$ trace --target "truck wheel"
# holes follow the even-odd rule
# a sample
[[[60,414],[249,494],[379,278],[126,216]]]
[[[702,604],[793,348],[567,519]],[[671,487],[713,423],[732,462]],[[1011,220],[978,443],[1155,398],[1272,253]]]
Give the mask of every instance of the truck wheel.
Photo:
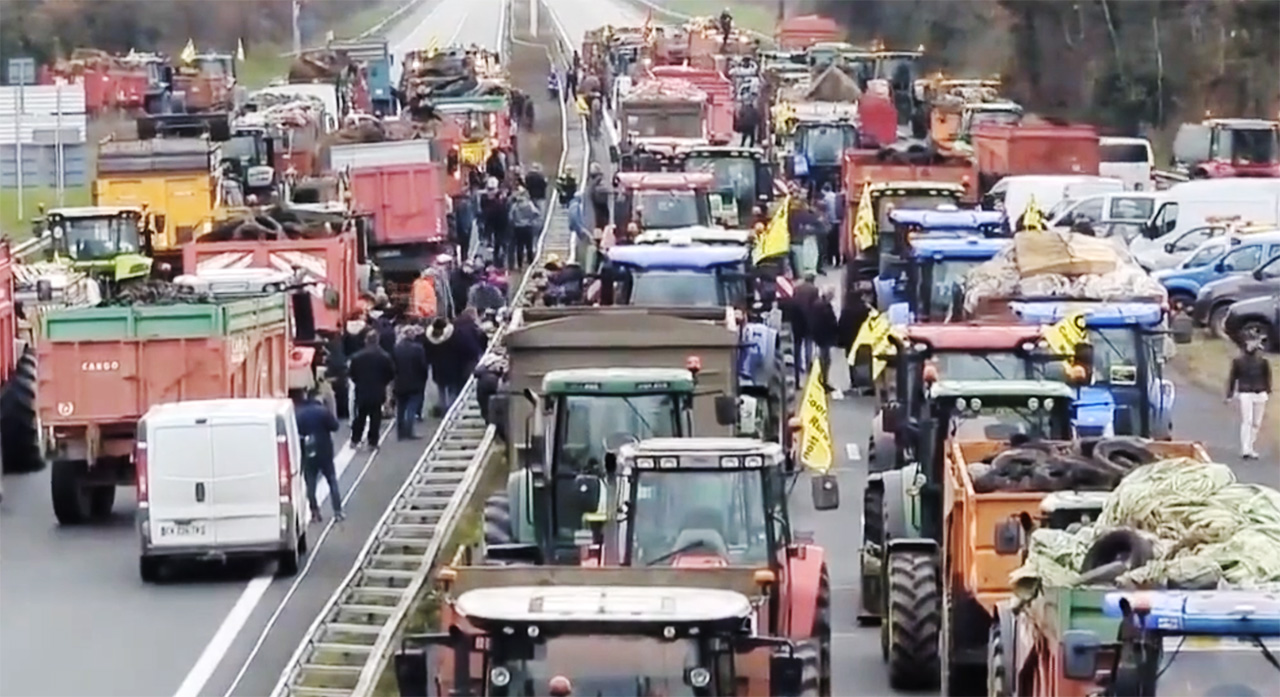
[[[887,629],[889,676],[890,687],[900,690],[923,690],[938,689],[941,668],[939,650],[941,623],[941,586],[934,555],[908,551],[889,555],[887,616],[883,619]]]
[[[831,662],[831,593],[828,567],[824,564],[821,569],[813,634],[818,642],[819,654],[819,687],[818,694],[822,697],[831,697],[832,693]]]
[[[820,649],[816,640],[810,639],[796,644],[795,655],[801,658],[803,662],[801,677],[801,688],[797,697],[819,697],[821,688]]]
[[[276,576],[280,578],[294,577],[298,572],[305,542],[299,536],[295,538],[295,543],[291,547],[277,553],[276,558],[277,563]]]
[[[60,460],[52,462],[51,481],[52,500],[55,516],[61,525],[79,525],[88,521],[92,512],[91,490],[83,485],[82,481],[87,469],[87,463],[82,460]]]
[[[116,497],[117,487],[113,484],[104,486],[94,486],[87,489],[89,499],[90,515],[94,520],[104,520],[111,517]]]
[[[491,545],[511,544],[514,540],[514,536],[508,494],[504,491],[493,494],[486,499],[483,511],[484,529],[484,541],[486,546]]]
[[[1011,691],[1005,669],[1005,650],[998,620],[990,626],[987,653],[987,697],[1011,697]]]
[[[154,557],[142,556],[139,559],[139,571],[141,579],[144,583],[159,583],[162,570],[162,563],[160,559]]]
[[[32,347],[26,346],[9,381],[0,392],[0,459],[3,463],[3,472],[9,474],[34,472],[43,469],[45,464],[40,449],[40,438],[36,410],[36,359]]]

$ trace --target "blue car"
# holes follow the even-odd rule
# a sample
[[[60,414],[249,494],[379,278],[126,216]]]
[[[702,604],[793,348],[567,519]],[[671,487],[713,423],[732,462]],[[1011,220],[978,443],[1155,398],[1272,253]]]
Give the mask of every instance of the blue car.
[[[1233,275],[1252,271],[1262,263],[1280,253],[1280,231],[1255,233],[1244,235],[1225,235],[1207,240],[1194,252],[1175,267],[1156,271],[1151,275],[1163,284],[1168,292],[1171,305],[1176,309],[1190,311],[1201,289],[1209,283]]]
[[[1082,437],[1120,435],[1166,438],[1171,435],[1175,390],[1172,382],[1164,378],[1162,372],[1168,333],[1164,330],[1166,312],[1159,304],[1146,302],[1037,301],[1009,303],[1021,323],[1050,325],[1077,311],[1084,315],[1088,341],[1094,352],[1088,384],[1078,388],[1075,423],[1077,434]]]

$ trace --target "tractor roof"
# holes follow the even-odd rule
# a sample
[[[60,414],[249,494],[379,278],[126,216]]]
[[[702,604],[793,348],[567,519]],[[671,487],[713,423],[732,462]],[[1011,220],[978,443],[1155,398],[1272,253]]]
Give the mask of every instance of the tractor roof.
[[[596,393],[609,395],[684,392],[693,392],[695,382],[689,370],[669,368],[574,368],[549,371],[543,378],[542,387],[543,393]]]
[[[930,396],[934,398],[962,398],[1023,397],[1056,398],[1068,400],[1074,399],[1075,391],[1063,382],[1044,380],[943,380],[934,383],[930,390]]]
[[[1025,323],[1052,324],[1073,313],[1084,315],[1086,327],[1116,327],[1137,326],[1150,327],[1160,324],[1164,316],[1164,309],[1159,303],[1149,302],[1038,301],[1034,302],[1010,302],[1010,310]]]
[[[1004,213],[995,211],[952,210],[940,209],[896,209],[889,213],[889,219],[893,224],[910,226],[925,231],[964,231],[998,229],[1005,221]]]
[[[679,270],[708,270],[716,267],[737,265],[746,261],[749,250],[745,247],[721,245],[689,246],[661,244],[627,245],[613,248],[608,253],[609,259],[615,264],[647,270],[656,269]]]
[[[942,236],[918,236],[911,240],[911,251],[915,258],[988,260],[1011,244],[1009,239],[990,239],[975,235],[957,236],[948,235]]]
[[[619,459],[641,469],[657,467],[664,469],[683,468],[704,469],[732,468],[736,467],[757,468],[768,467],[780,464],[784,461],[784,454],[780,444],[745,438],[715,437],[697,437],[693,438],[652,438],[622,446],[619,451]],[[735,460],[733,464],[724,464],[729,459]],[[675,461],[668,465],[666,461]]]
[[[130,213],[139,214],[143,209],[139,206],[86,206],[82,207],[68,207],[51,209],[47,211],[47,215],[55,215],[70,219],[83,218],[93,218],[112,217]]]
[[[920,191],[924,190],[953,192],[962,196],[965,192],[964,185],[957,183],[922,180],[895,180],[888,181],[871,182],[869,191],[873,194],[881,195],[890,193],[896,190],[913,191]]]
[[[604,624],[661,627],[676,624],[699,624],[728,620],[744,620],[755,611],[748,597],[736,591],[719,589],[652,586],[509,586],[476,589],[463,592],[454,604],[457,611],[470,620],[478,622],[546,625],[583,624]]]
[[[714,185],[714,175],[710,173],[660,172],[624,172],[617,175],[618,188],[628,189],[651,190],[676,190],[683,189],[694,190],[700,188],[707,189]]]
[[[1025,342],[1036,342],[1041,338],[1039,327],[1015,324],[937,323],[907,325],[906,334],[911,341],[925,343],[935,352],[963,352],[1010,351],[1019,349]]]
[[[716,245],[746,245],[750,240],[751,232],[746,230],[733,230],[704,226],[690,226],[692,227],[654,230],[644,232],[635,240],[635,244],[658,244],[689,245],[693,244]]]

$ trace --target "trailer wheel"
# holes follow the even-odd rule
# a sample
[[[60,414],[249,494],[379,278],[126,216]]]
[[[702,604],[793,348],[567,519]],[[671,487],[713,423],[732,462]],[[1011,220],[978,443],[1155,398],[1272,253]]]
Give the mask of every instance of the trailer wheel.
[[[819,685],[818,694],[822,697],[831,697],[832,693],[831,662],[831,593],[828,567],[824,564],[821,569],[817,601],[817,607],[813,632],[818,643],[819,653]]]
[[[40,437],[36,409],[36,358],[32,347],[26,346],[21,354],[9,381],[0,392],[0,459],[3,463],[3,472],[10,474],[35,472],[44,468],[45,464],[40,449]]]
[[[887,616],[883,619],[887,629],[889,676],[891,688],[903,690],[925,690],[938,688],[941,670],[939,648],[941,625],[941,586],[934,555],[906,550],[889,556]]]
[[[89,488],[83,485],[84,476],[87,470],[87,462],[82,460],[57,460],[52,463],[51,474],[51,486],[52,500],[55,516],[61,525],[79,525],[89,521],[93,507]]]
[[[1000,628],[1000,623],[997,619],[990,627],[987,651],[987,697],[1011,697],[1011,692],[1005,666],[1005,649]]]
[[[486,546],[493,545],[509,544],[515,541],[511,517],[509,496],[504,490],[491,495],[486,499],[483,511],[484,529],[484,541]]]
[[[117,487],[113,484],[103,486],[95,486],[87,488],[90,510],[90,516],[95,520],[104,520],[110,518],[113,510],[116,497]]]

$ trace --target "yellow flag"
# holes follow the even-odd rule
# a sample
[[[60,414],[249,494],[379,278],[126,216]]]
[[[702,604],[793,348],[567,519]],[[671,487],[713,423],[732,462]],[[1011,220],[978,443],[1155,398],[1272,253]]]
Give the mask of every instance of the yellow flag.
[[[179,57],[183,63],[191,63],[196,59],[197,53],[193,40],[189,39],[182,51]]]
[[[887,364],[886,360],[880,356],[891,355],[895,349],[889,338],[892,330],[887,317],[873,307],[863,323],[848,354],[848,365],[854,365],[858,351],[863,346],[869,347],[872,355],[872,368],[871,373],[872,379],[877,379],[883,371]]]
[[[869,249],[875,245],[876,229],[873,210],[869,192],[870,184],[864,184],[854,221],[854,235],[857,250]]]
[[[1086,339],[1087,335],[1085,318],[1082,313],[1077,312],[1068,315],[1058,322],[1044,330],[1043,335],[1051,350],[1057,355],[1072,356],[1077,346]]]
[[[428,57],[434,57],[439,51],[439,46],[437,37],[431,36],[428,42],[427,53]]]
[[[578,96],[575,103],[579,114],[584,115],[588,115],[590,111],[585,99],[583,96]]]
[[[799,414],[801,423],[800,442],[800,461],[806,467],[817,474],[827,474],[832,466],[834,458],[827,395],[822,383],[821,366],[815,362],[809,373],[804,392]]]
[[[1033,195],[1032,196],[1023,214],[1023,222],[1022,229],[1029,231],[1045,231],[1046,227],[1043,213],[1040,209]]]
[[[243,41],[242,39],[238,39],[237,45],[236,58],[237,61],[242,62],[246,60],[246,56]]]
[[[788,194],[783,200],[773,215],[763,234],[755,240],[752,258],[754,264],[763,259],[783,254],[789,251],[790,246],[789,223],[790,196]]]

